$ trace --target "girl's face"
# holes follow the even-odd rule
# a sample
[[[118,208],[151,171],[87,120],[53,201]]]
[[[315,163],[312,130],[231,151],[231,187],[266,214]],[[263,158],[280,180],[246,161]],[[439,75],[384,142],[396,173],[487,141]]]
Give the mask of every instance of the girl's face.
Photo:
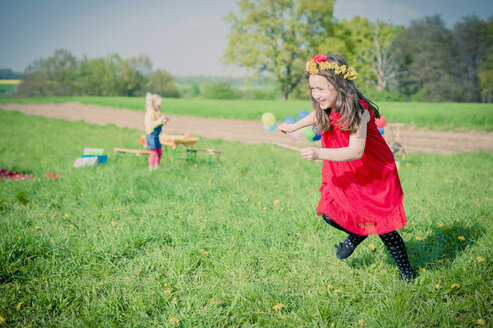
[[[324,77],[320,75],[310,75],[309,79],[309,83],[312,97],[319,103],[320,108],[324,110],[330,108],[336,107],[336,102],[338,98],[338,93],[334,86]]]
[[[160,109],[161,104],[160,103],[157,103],[153,104],[153,107],[154,111],[159,111]]]

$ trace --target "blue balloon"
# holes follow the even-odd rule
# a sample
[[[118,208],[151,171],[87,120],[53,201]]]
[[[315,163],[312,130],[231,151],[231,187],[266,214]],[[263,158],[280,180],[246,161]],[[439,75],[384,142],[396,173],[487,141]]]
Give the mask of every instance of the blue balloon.
[[[320,134],[316,134],[313,138],[314,141],[320,140],[321,139],[321,135]]]
[[[309,112],[305,110],[301,110],[298,114],[297,116],[298,120],[300,120],[310,114],[309,113]]]
[[[264,125],[264,129],[268,131],[269,132],[271,132],[275,130],[277,126],[277,122],[276,122],[271,126]]]
[[[297,120],[293,117],[286,117],[283,122],[290,124],[292,124],[296,123]]]

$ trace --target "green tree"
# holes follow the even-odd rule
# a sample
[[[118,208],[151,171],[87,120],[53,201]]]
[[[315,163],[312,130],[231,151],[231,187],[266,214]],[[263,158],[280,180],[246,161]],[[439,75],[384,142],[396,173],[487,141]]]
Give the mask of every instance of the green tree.
[[[140,56],[137,58],[133,57],[122,61],[120,66],[119,77],[120,81],[121,91],[124,96],[143,96],[146,92],[145,88],[147,83],[147,76],[152,70],[152,64],[149,58],[145,56]]]
[[[453,45],[451,41],[452,36],[450,31],[446,28],[444,23],[440,16],[437,15],[414,21],[403,32],[396,50],[396,56],[401,58],[399,68],[400,72],[399,77],[399,85],[400,91],[408,95],[412,95],[415,100],[430,101],[452,101],[457,100],[457,89],[454,88],[452,72],[451,70],[453,59]]]
[[[371,22],[366,18],[355,16],[352,20],[348,22],[344,19],[341,23],[351,32],[351,40],[358,46],[356,51],[348,56],[351,65],[356,69],[360,76],[358,82],[368,86],[373,86],[379,91],[388,90],[391,84],[396,85],[397,71],[397,63],[394,52],[399,35],[403,28],[399,26],[395,27],[391,24],[379,21],[375,23]]]
[[[493,46],[493,37],[492,32],[488,30],[491,25],[475,16],[469,16],[464,18],[454,26],[452,31],[453,39],[453,58],[452,69],[455,86],[458,91],[458,101],[481,102],[480,71],[482,66],[486,73],[488,70],[488,64],[482,65],[490,54]],[[489,18],[491,23],[493,18]],[[485,78],[482,84],[484,86]]]
[[[59,49],[55,51],[54,55],[45,59],[40,59],[29,65],[21,76],[21,81],[17,93],[21,96],[65,96],[73,94],[77,68],[77,59],[67,50],[63,49]]]
[[[237,14],[230,13],[225,19],[232,27],[228,36],[228,45],[223,55],[224,61],[228,64],[236,64],[258,74],[265,72],[271,73],[279,85],[283,99],[287,99],[289,95],[297,86],[303,78],[305,61],[311,56],[319,52],[335,51],[340,53],[348,47],[333,18],[333,10],[334,0],[242,0],[238,2],[239,10]]]
[[[480,71],[480,79],[479,84],[481,92],[482,100],[489,103],[493,102],[493,48],[486,60],[481,64]]]
[[[164,70],[158,70],[153,72],[148,75],[148,80],[146,86],[146,91],[158,94],[165,97],[179,97],[179,93],[174,80],[171,74]]]
[[[119,83],[117,74],[119,69],[119,59],[118,55],[112,55],[106,58],[87,59],[89,58],[85,57],[79,62],[79,71],[77,81],[77,85],[78,93],[82,95],[101,96],[115,96],[119,95]],[[118,66],[114,63],[118,61]]]

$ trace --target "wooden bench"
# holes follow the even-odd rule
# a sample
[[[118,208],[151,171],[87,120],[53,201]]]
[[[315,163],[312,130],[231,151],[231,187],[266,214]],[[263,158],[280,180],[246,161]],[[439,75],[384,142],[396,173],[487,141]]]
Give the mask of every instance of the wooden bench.
[[[135,156],[148,156],[150,155],[150,151],[148,150],[141,150],[131,149],[119,148],[115,148],[113,149],[116,154],[123,153],[133,153],[137,155]]]
[[[195,148],[190,148],[186,150],[186,151],[190,153],[194,156],[194,160],[196,160],[196,156],[197,152],[204,152],[208,153],[209,157],[208,158],[208,164],[210,164],[212,163],[212,159],[213,157],[217,158],[217,161],[220,161],[220,156],[224,153],[221,151],[216,150],[209,148],[205,149]]]

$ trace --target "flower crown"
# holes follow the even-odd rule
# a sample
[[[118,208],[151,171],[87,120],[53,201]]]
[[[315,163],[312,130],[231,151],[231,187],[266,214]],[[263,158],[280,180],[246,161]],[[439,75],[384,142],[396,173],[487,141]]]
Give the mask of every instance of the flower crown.
[[[318,74],[320,70],[333,70],[336,75],[342,75],[347,80],[354,80],[357,78],[358,74],[353,67],[344,65],[340,65],[336,62],[328,62],[327,57],[323,54],[318,54],[308,61],[306,63],[305,70],[311,74]]]

